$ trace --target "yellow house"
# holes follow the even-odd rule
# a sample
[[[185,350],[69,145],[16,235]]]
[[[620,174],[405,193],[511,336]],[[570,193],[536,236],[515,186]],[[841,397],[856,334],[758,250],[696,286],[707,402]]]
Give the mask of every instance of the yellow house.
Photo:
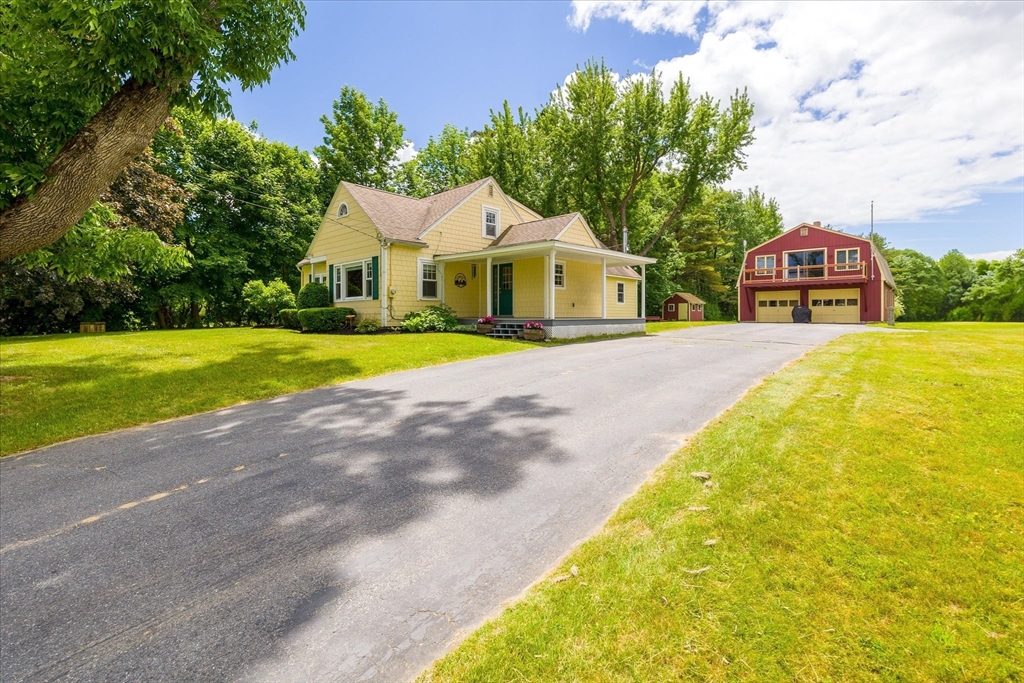
[[[611,250],[597,239],[579,212],[546,218],[506,195],[492,178],[486,178],[421,200],[341,181],[304,259],[298,263],[303,283],[318,281],[328,284],[333,305],[353,308],[360,317],[375,317],[385,326],[398,325],[408,313],[445,302],[467,325],[488,314],[496,318],[495,336],[513,336],[528,321],[542,322],[550,338],[644,331],[645,266],[656,260]]]

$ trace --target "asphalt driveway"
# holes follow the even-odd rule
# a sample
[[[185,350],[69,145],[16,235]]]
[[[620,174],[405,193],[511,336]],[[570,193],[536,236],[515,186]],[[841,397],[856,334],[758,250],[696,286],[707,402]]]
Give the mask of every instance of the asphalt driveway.
[[[573,545],[590,534],[690,434],[733,402],[753,383],[815,346],[864,326],[734,325],[686,329],[654,336],[539,349],[389,375],[71,442],[0,462],[0,680],[183,680],[383,681],[407,680],[542,575]]]

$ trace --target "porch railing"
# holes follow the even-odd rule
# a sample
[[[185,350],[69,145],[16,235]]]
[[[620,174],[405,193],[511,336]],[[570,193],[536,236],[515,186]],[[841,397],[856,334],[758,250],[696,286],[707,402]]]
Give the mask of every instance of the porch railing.
[[[867,261],[845,264],[830,264],[803,266],[782,266],[770,268],[749,268],[743,270],[743,282],[762,282],[766,283],[779,282],[824,281],[846,280],[851,281],[867,279],[866,269],[868,265]]]

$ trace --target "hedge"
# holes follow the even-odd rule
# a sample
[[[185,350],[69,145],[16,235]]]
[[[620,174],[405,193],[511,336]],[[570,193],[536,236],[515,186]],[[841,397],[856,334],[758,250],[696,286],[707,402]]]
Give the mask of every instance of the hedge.
[[[300,310],[305,309],[330,307],[330,293],[326,284],[314,282],[305,285],[301,289],[296,300],[296,308]]]
[[[342,330],[347,321],[346,316],[356,314],[355,309],[347,308],[320,307],[299,310],[297,316],[303,332],[326,332]]]
[[[298,317],[298,310],[293,308],[286,309],[281,309],[278,313],[280,320],[282,326],[289,329],[301,329]]]

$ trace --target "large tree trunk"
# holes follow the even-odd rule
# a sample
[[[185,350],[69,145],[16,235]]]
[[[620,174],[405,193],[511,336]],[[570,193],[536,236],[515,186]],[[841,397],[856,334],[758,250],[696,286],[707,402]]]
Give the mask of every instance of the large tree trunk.
[[[0,260],[24,254],[54,243],[73,227],[132,160],[139,156],[151,142],[153,136],[169,115],[169,95],[156,86],[129,79],[114,96],[64,146],[46,171],[46,179],[36,189],[33,197],[23,195],[0,214]]]

